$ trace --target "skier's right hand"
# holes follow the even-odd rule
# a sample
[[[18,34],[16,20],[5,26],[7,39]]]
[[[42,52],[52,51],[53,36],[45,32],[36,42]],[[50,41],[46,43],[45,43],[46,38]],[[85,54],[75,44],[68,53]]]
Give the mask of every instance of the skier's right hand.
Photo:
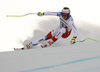
[[[43,16],[43,13],[39,12],[36,14],[39,16]]]
[[[75,44],[75,38],[72,38],[70,42],[70,44]]]

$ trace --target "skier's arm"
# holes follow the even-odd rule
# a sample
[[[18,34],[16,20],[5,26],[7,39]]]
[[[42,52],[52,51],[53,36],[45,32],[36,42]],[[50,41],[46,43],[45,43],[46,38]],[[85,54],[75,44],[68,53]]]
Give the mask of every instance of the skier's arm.
[[[37,15],[39,16],[48,15],[59,16],[60,14],[60,12],[42,12],[44,13],[38,12]]]
[[[59,12],[44,12],[44,15],[50,15],[57,16],[57,13]]]
[[[72,29],[74,33],[73,38],[75,38],[76,39],[78,35],[78,32],[76,27],[75,26],[73,18],[71,19],[72,23]]]
[[[74,33],[73,38],[72,38],[70,43],[73,44],[75,43],[75,39],[77,38],[78,34],[78,32],[75,26],[73,19],[72,20],[72,29]]]
[[[72,27],[72,29],[74,33],[73,38],[75,38],[76,39],[78,35],[78,32],[73,22]]]

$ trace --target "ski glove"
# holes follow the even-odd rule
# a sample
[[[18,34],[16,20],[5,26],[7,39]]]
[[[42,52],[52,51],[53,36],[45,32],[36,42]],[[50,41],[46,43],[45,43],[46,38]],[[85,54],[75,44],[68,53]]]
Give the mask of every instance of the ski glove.
[[[72,38],[70,43],[73,44],[75,44],[75,38]]]
[[[39,16],[43,16],[43,13],[39,12],[36,14]]]

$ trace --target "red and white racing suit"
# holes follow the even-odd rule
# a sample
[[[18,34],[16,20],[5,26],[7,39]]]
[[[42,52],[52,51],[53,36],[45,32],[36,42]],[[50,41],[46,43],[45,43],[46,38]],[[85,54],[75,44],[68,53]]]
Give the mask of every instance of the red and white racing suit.
[[[37,45],[39,43],[49,39],[53,39],[51,40],[54,41],[54,42],[58,40],[60,37],[65,38],[67,38],[70,34],[73,29],[74,33],[73,38],[75,38],[76,40],[78,33],[78,32],[74,24],[74,23],[73,19],[71,15],[69,15],[67,19],[63,19],[62,14],[61,16],[61,12],[44,12],[43,15],[51,15],[58,16],[60,20],[60,25],[51,31],[45,36],[36,40],[32,42],[33,46]]]

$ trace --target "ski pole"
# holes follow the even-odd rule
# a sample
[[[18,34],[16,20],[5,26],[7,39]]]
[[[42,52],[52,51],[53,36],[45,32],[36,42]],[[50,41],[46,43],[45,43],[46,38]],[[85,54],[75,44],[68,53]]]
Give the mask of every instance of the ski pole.
[[[37,13],[28,13],[24,15],[6,15],[6,17],[22,17],[33,14],[37,15]]]
[[[96,42],[100,42],[100,41],[90,38],[87,38],[81,41],[76,41],[76,43],[81,42],[83,42],[87,40],[91,40]]]

